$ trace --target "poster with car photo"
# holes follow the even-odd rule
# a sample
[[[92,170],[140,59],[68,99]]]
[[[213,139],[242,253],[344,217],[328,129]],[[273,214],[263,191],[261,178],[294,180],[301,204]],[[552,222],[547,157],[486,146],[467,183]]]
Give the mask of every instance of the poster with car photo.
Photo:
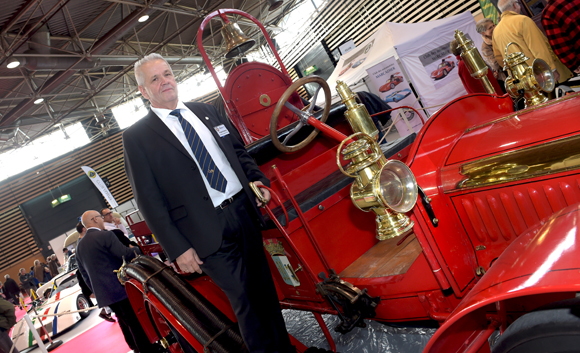
[[[379,97],[393,108],[405,106],[419,107],[416,96],[414,95],[399,63],[394,56],[393,56],[367,69],[367,72],[372,83],[379,92]],[[395,125],[400,136],[406,136],[413,132],[418,132],[423,125],[420,118],[411,110],[405,110],[404,112],[407,123],[402,119],[396,119]],[[398,111],[390,115],[394,118]]]
[[[458,78],[457,60],[454,55],[451,54],[450,49],[450,43],[446,43],[419,56],[419,58],[427,73],[430,77],[436,89],[438,89],[450,82]]]

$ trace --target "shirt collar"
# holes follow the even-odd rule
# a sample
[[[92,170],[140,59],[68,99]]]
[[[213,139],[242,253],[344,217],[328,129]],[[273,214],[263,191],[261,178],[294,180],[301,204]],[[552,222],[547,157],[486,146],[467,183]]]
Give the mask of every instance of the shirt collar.
[[[88,229],[87,227],[87,232],[92,229],[96,230],[101,231],[101,229],[96,227],[89,227]]]
[[[513,11],[506,11],[501,14],[501,16],[502,18],[508,16],[519,15],[521,15]]]
[[[151,110],[158,116],[162,119],[167,119],[173,110],[166,109],[162,108],[156,108],[152,106],[151,105]],[[185,105],[181,100],[179,100],[176,109],[180,109],[180,110],[184,109],[188,109]]]

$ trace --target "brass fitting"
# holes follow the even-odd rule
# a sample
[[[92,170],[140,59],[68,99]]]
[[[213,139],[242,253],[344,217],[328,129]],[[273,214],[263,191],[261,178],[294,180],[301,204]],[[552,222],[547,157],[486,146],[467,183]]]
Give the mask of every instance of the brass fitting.
[[[456,30],[454,35],[459,47],[461,50],[461,57],[466,65],[472,77],[481,80],[486,92],[490,94],[495,94],[496,92],[493,86],[487,76],[489,70],[487,65],[484,61],[479,52],[475,47],[472,40],[468,39],[462,31]]]
[[[337,83],[337,91],[347,108],[346,112],[344,114],[354,133],[360,132],[364,133],[372,137],[376,141],[378,138],[378,130],[364,105],[356,102],[357,95],[351,91],[349,87],[344,82],[339,80]]]
[[[526,62],[528,59],[523,52],[516,52],[508,55],[508,49],[511,44],[519,46],[516,42],[511,42],[506,46],[504,58],[504,70],[508,71],[509,75],[505,82],[507,91],[512,98],[520,98],[522,91],[526,103],[526,107],[537,105],[548,101],[548,98],[539,91],[551,92],[555,87],[555,81],[554,76],[548,64],[541,59],[535,59],[531,68]]]
[[[377,239],[384,240],[405,234],[411,230],[414,224],[404,213],[390,209],[388,203],[383,193],[383,187],[381,183],[381,176],[390,164],[398,164],[399,169],[407,169],[408,173],[396,175],[402,187],[408,185],[403,182],[408,180],[410,174],[415,186],[415,196],[407,197],[412,203],[416,202],[416,183],[412,174],[404,164],[398,161],[388,161],[384,156],[377,142],[369,135],[360,132],[352,135],[341,143],[337,151],[337,163],[342,173],[357,180],[352,184],[350,194],[353,204],[359,209],[365,212],[373,211],[376,215],[376,223]],[[342,153],[342,159],[352,161],[346,170],[342,168],[341,159]],[[355,142],[350,142],[355,138],[358,138]],[[343,149],[345,142],[349,144]]]

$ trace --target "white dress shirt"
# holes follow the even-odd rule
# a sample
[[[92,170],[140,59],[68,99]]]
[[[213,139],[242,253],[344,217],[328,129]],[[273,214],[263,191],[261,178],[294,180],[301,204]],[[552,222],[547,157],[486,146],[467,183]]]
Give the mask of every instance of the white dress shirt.
[[[179,101],[176,109],[179,109],[183,118],[193,126],[214,162],[227,181],[225,193],[219,191],[212,188],[203,174],[198,162],[191,149],[179,120],[176,116],[170,114],[172,110],[151,107],[151,109],[171,131],[182,144],[191,156],[199,168],[203,181],[215,207],[219,206],[222,202],[238,193],[243,188],[238,178],[222,150],[209,130],[192,111],[183,104],[183,102]]]
[[[114,223],[108,222],[104,222],[105,229],[108,230],[112,230],[116,229],[121,230],[128,238],[128,233],[126,228],[122,223],[118,225]]]

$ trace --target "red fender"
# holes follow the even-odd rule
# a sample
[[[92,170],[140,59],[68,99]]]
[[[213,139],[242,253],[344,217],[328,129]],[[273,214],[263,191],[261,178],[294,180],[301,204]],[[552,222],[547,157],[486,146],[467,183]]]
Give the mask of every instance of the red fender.
[[[506,303],[513,311],[526,312],[553,301],[574,297],[576,292],[580,292],[580,235],[578,231],[578,225],[580,221],[580,203],[565,208],[553,215],[547,220],[529,229],[508,247],[437,331],[425,347],[424,352],[478,352],[483,347],[487,346],[487,339],[497,326],[505,327],[505,309]]]

